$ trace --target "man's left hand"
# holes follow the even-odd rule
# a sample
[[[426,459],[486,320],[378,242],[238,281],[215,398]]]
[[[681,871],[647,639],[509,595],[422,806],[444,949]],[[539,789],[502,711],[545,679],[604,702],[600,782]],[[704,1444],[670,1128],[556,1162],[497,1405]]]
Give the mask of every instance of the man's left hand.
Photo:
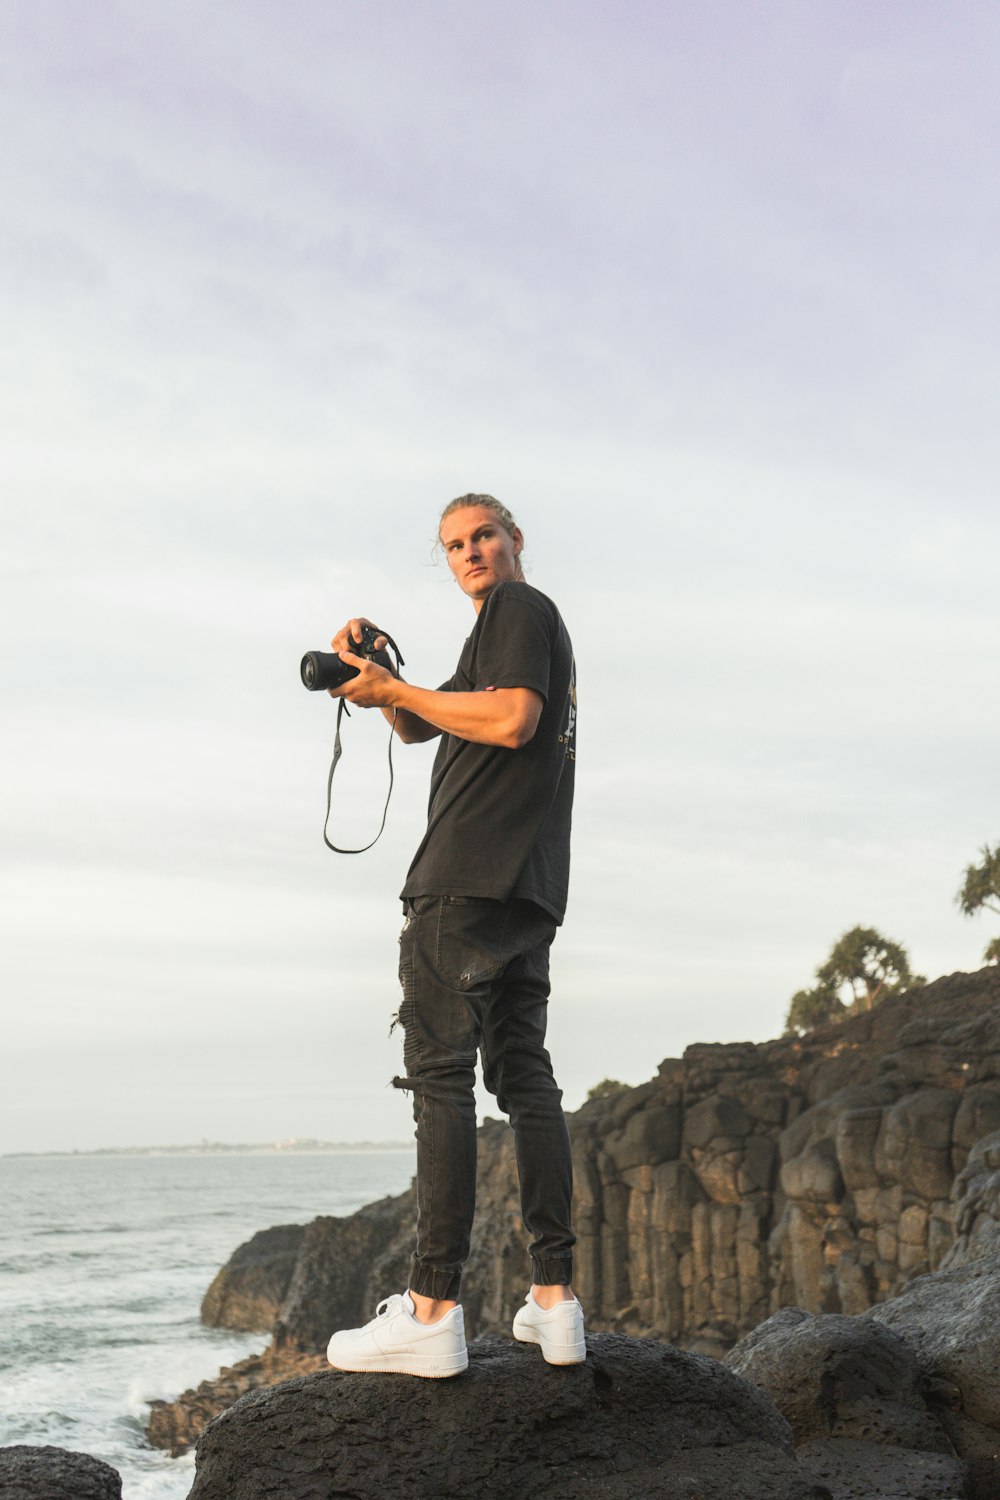
[[[383,707],[392,707],[392,696],[397,680],[391,672],[364,657],[356,655],[349,650],[340,650],[339,655],[343,663],[358,668],[358,675],[353,677],[336,689],[327,689],[331,697],[345,699],[353,705],[364,708]]]

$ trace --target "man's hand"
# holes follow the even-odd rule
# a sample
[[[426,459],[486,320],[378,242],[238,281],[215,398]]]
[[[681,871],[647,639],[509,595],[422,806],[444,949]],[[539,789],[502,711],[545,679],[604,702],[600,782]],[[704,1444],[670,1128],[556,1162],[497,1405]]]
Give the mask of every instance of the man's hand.
[[[362,643],[362,627],[367,626],[377,631],[378,627],[366,617],[354,617],[331,638],[331,645],[344,661],[358,669],[360,675],[335,689],[327,689],[332,698],[344,698],[360,707],[386,707],[384,697],[374,696],[378,677],[393,681],[393,674],[367,659],[356,654],[356,648]],[[385,634],[378,634],[375,639],[375,650],[384,650],[389,643]],[[381,691],[385,691],[384,681]]]
[[[399,738],[405,743],[419,743],[435,737],[441,732],[437,727],[426,723],[416,715],[397,709],[389,697],[392,685],[402,679],[355,653],[361,642],[363,625],[378,630],[374,622],[364,617],[354,617],[332,637],[331,645],[344,661],[357,668],[359,675],[336,689],[327,690],[331,697],[344,699],[360,707],[379,707]],[[376,649],[383,650],[388,644],[387,636],[380,633],[375,640]]]
[[[380,629],[372,621],[364,617],[351,618],[334,636],[331,641],[332,649],[337,652],[352,651],[362,642],[362,626],[368,626],[375,630]],[[375,644],[376,650],[382,650],[387,646],[388,642],[385,635],[379,634],[376,639]]]
[[[327,690],[332,698],[343,698],[360,708],[391,708],[393,702],[392,693],[398,685],[396,678],[391,672],[348,649],[339,649],[342,662],[358,669],[358,675],[349,679],[338,688]]]

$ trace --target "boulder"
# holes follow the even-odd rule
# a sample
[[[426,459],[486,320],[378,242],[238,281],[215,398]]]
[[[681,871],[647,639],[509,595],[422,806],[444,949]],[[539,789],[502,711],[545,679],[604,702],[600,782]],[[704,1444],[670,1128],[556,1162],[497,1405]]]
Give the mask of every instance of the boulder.
[[[844,1186],[833,1141],[825,1139],[786,1163],[781,1170],[781,1186],[787,1198],[807,1202],[836,1203],[843,1197]]]
[[[50,1446],[17,1445],[0,1448],[0,1493],[4,1500],[122,1500],[122,1481],[116,1470],[90,1455]]]
[[[213,1280],[202,1302],[201,1321],[208,1326],[255,1332],[270,1332],[281,1310],[301,1248],[305,1231],[302,1225],[285,1225],[262,1230],[238,1248]]]
[[[726,1365],[766,1392],[791,1425],[798,1458],[816,1483],[828,1486],[837,1500],[867,1500],[879,1496],[905,1497],[909,1500],[953,1500],[966,1495],[967,1471],[943,1426],[926,1401],[924,1373],[913,1351],[891,1330],[867,1319],[839,1316],[812,1316],[800,1309],[784,1309],[743,1340],[725,1358]]]
[[[294,1380],[244,1397],[208,1427],[198,1443],[196,1479],[189,1500],[323,1500],[404,1495],[410,1500],[459,1500],[486,1494],[498,1500],[734,1500],[829,1500],[829,1491],[813,1485],[795,1461],[788,1425],[763,1393],[710,1359],[646,1340],[604,1334],[588,1339],[589,1357],[583,1365],[558,1370],[545,1364],[536,1349],[493,1338],[471,1345],[469,1371],[456,1379],[433,1381],[390,1375],[354,1375],[335,1371]]]
[[[840,1500],[882,1495],[915,1500],[955,1499],[998,1500],[1000,1484],[1000,1255],[982,1256],[965,1264],[917,1278],[895,1297],[858,1317],[813,1316],[796,1307],[782,1310],[741,1341],[726,1357],[726,1365],[767,1392],[791,1425],[801,1463]],[[976,1158],[988,1166],[995,1146],[989,1146]]]
[[[927,1383],[928,1400],[959,1456],[968,1464],[970,1477],[968,1494],[976,1500],[995,1500],[1000,1493],[1000,1337],[1000,1256],[995,1255],[916,1279],[891,1301],[873,1309],[861,1320],[889,1328],[912,1350]]]
[[[837,1315],[813,1316],[800,1309],[784,1309],[738,1343],[725,1357],[725,1365],[767,1393],[791,1426],[796,1442],[835,1438],[861,1440],[930,1452],[952,1453],[951,1442],[923,1399],[921,1367],[907,1344],[887,1327],[865,1319]]]

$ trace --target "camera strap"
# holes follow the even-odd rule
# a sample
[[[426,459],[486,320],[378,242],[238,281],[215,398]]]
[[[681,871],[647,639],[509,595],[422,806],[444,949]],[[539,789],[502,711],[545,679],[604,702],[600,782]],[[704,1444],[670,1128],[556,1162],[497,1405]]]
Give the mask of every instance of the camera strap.
[[[396,711],[394,707],[389,733],[388,752],[389,783],[380,826],[378,832],[369,844],[353,849],[341,848],[330,841],[327,831],[330,817],[332,797],[332,784],[335,771],[342,754],[341,723],[345,713],[350,717],[345,699],[341,697],[338,701],[334,747],[332,759],[328,775],[326,815],[323,828],[324,842],[331,851],[346,854],[364,853],[376,843],[384,831],[394,779],[392,759],[392,747],[395,733]],[[385,636],[396,657],[396,675],[403,664],[399,651],[391,637]]]
[[[368,851],[378,840],[384,831],[394,778],[392,762],[392,746],[396,714],[394,709],[392,722],[390,726],[388,752],[389,784],[381,822],[378,832],[369,844],[353,849],[341,848],[330,841],[327,831],[330,816],[332,795],[332,783],[335,770],[342,753],[340,726],[342,717],[345,712],[350,716],[343,697],[338,703],[335,739],[333,755],[328,776],[326,816],[323,829],[324,843],[334,852],[345,854],[356,854]]]

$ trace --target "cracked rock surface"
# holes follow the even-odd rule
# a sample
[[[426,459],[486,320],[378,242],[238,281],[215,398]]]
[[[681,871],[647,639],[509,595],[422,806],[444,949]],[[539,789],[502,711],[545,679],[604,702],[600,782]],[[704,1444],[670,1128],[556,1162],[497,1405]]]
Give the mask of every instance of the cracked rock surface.
[[[825,1500],[830,1493],[812,1482],[794,1458],[790,1429],[767,1396],[711,1359],[648,1341],[601,1333],[588,1339],[589,1359],[579,1366],[559,1370],[546,1365],[537,1349],[490,1338],[471,1345],[469,1371],[453,1380],[423,1380],[393,1375],[317,1374],[248,1394],[209,1426],[198,1442],[197,1477],[189,1500],[345,1500],[398,1495],[417,1500],[467,1500],[471,1496],[508,1500],[734,1500]]]
[[[818,1485],[826,1485],[835,1500],[899,1500],[960,1500],[980,1493],[969,1485],[969,1472],[933,1402],[925,1368],[909,1345],[894,1330],[866,1317],[812,1316],[800,1309],[784,1309],[739,1343],[726,1357],[725,1364],[768,1393],[792,1427],[799,1460]]]

